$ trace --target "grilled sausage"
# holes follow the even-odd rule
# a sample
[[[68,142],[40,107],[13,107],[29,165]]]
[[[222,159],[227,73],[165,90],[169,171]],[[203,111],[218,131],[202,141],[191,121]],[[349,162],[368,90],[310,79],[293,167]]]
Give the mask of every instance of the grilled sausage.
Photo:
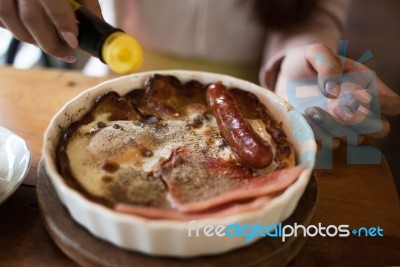
[[[225,138],[232,149],[245,164],[257,168],[263,168],[268,166],[272,162],[273,156],[271,146],[256,133],[250,124],[242,115],[233,97],[227,88],[222,83],[218,82],[210,85],[207,89],[206,96],[207,103],[214,115],[222,135]]]

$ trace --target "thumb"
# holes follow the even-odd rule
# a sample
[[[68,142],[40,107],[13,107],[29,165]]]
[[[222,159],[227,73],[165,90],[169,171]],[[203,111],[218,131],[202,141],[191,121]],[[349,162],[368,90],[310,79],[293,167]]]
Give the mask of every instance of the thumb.
[[[318,84],[321,91],[323,95],[329,98],[337,98],[340,93],[340,86],[342,79],[342,68],[339,59],[328,46],[320,43],[308,46],[305,52],[306,59],[312,67],[318,74]]]

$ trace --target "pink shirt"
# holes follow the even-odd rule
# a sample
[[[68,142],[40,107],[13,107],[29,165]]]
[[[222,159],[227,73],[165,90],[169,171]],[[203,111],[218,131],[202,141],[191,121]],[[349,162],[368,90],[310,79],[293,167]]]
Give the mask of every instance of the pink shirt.
[[[241,66],[258,65],[258,71],[261,67],[260,78],[260,83],[270,88],[274,87],[276,75],[281,61],[288,49],[317,42],[325,43],[334,50],[345,21],[348,0],[319,0],[317,10],[308,24],[291,32],[273,32],[261,26],[253,15],[252,0],[131,0],[129,1],[116,1],[116,19],[119,26],[137,38],[148,50],[182,59],[200,60],[209,64],[223,64],[223,66]],[[172,62],[170,67],[164,65],[164,68],[176,68]],[[238,71],[236,76],[241,76]]]

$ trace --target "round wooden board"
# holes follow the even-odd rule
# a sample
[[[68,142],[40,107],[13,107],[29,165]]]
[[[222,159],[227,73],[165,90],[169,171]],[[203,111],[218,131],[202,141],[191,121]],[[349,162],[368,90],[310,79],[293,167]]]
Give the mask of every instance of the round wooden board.
[[[284,266],[297,255],[305,243],[306,238],[302,236],[288,238],[283,243],[280,238],[264,238],[247,247],[234,250],[220,255],[196,257],[187,259],[166,257],[155,257],[119,248],[95,237],[84,228],[75,222],[60,201],[44,170],[42,161],[38,167],[37,182],[37,195],[43,221],[48,232],[59,248],[72,259],[81,266],[153,266],[183,266],[195,266],[199,267],[206,266],[258,266],[262,265],[273,266]],[[318,198],[318,187],[316,177],[312,176],[308,185],[294,213],[282,224],[297,224],[308,225],[314,213]]]

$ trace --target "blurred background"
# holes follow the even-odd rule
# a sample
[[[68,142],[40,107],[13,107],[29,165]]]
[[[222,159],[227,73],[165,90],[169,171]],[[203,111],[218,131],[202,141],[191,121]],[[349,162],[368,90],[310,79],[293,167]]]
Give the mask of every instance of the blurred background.
[[[379,1],[369,0],[353,0],[348,15],[348,23],[344,35],[344,39],[348,40],[348,58],[357,59],[366,51],[369,49],[373,52],[373,58],[364,63],[375,71],[380,78],[393,90],[400,94],[400,1],[392,0],[383,0]],[[400,116],[390,119],[391,125],[391,130],[389,136],[380,141],[376,142],[379,147],[385,156],[391,168],[398,192],[400,195]]]
[[[379,1],[369,0],[353,0],[348,15],[348,22],[344,34],[343,39],[348,40],[348,51],[347,56],[355,60],[362,56],[367,50],[371,50],[373,54],[373,58],[365,62],[388,86],[400,94],[400,1],[394,0],[383,0]],[[45,55],[35,46],[13,42],[11,34],[0,27],[0,65],[10,64],[17,68],[25,69],[40,66],[81,69],[86,75],[97,76],[106,75],[108,71],[107,67],[101,63],[98,59],[92,58],[88,58],[84,52],[77,55],[79,57],[78,64],[72,65],[66,64]],[[400,116],[390,120],[392,128],[388,137],[383,140],[375,143],[383,153],[389,163],[399,194],[400,192]],[[102,7],[105,19],[112,24],[114,23],[113,1],[107,0],[101,0],[100,3]]]

